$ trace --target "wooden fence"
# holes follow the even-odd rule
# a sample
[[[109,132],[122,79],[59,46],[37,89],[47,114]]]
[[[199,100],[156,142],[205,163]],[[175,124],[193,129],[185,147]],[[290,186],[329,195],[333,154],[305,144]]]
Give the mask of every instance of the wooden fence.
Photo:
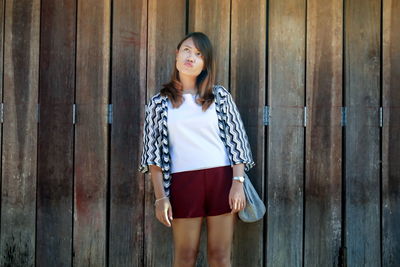
[[[0,0],[0,26],[1,120],[1,199],[0,266],[170,266],[173,251],[171,230],[156,221],[153,208],[154,196],[150,178],[137,172],[140,157],[145,102],[170,78],[176,44],[189,31],[202,31],[209,35],[214,45],[218,62],[218,83],[229,88],[239,108],[249,136],[256,165],[249,174],[268,207],[264,221],[252,224],[239,223],[235,232],[233,266],[400,266],[400,0],[250,0]],[[206,266],[205,236],[203,231],[198,266]]]

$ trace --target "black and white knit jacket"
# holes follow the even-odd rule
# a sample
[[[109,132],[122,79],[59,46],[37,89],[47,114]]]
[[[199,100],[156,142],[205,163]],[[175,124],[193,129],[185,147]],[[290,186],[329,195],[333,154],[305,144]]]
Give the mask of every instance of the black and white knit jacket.
[[[139,171],[143,173],[147,173],[151,164],[158,166],[162,169],[163,177],[163,183],[166,196],[169,196],[169,190],[171,182],[171,176],[170,169],[171,159],[169,151],[168,132],[167,122],[168,108],[167,103],[168,97],[158,93],[153,96],[145,107],[145,117],[143,133],[143,147]],[[219,135],[228,151],[231,165],[244,163],[246,172],[250,170],[255,164],[252,155],[248,139],[241,117],[229,91],[220,85],[213,86],[213,92],[215,96],[215,106],[218,119],[218,124],[220,132]]]

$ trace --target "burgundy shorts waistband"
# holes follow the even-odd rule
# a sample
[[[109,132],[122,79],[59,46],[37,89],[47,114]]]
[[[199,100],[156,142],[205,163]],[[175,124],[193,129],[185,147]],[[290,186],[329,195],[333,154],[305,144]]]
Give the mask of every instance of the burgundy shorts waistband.
[[[228,165],[224,166],[220,166],[208,168],[192,170],[182,171],[173,173],[170,175],[179,174],[188,173],[202,171],[210,171],[218,169],[229,168],[227,167],[231,168],[231,165]]]

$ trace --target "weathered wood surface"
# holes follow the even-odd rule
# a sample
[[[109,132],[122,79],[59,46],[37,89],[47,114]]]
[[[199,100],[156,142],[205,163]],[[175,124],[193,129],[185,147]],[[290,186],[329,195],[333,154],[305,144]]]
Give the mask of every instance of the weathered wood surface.
[[[0,266],[35,266],[36,193],[37,171],[37,117],[39,54],[40,1],[10,0],[5,6],[4,40],[4,74],[3,78],[4,90],[3,98],[4,106],[4,114],[2,144],[2,172],[1,201]],[[1,2],[3,11],[4,2]]]
[[[37,217],[36,266],[71,266],[72,254],[73,200],[73,143],[74,131],[72,106],[74,102],[75,80],[76,13],[76,5],[74,0],[50,1],[46,0],[41,2],[40,69],[40,84],[39,97],[40,109],[38,150]]]
[[[342,133],[341,118],[342,96],[342,13],[343,9],[342,1],[318,0],[307,1],[307,29],[306,96],[307,116],[305,153],[306,161],[304,223],[304,266],[338,266],[341,237],[342,169]]]
[[[229,83],[229,65],[230,51],[229,49],[230,41],[229,37],[230,33],[230,20],[231,6],[230,1],[226,0],[217,1],[209,0],[190,0],[188,8],[189,9],[188,18],[188,32],[200,31],[205,33],[209,38],[213,47],[213,54],[215,61],[216,79],[215,83],[227,87]],[[199,254],[196,266],[207,266],[207,229],[206,220],[203,220],[202,227]]]
[[[265,177],[264,173],[265,145],[265,128],[263,122],[263,107],[265,106],[266,64],[266,10],[265,1],[239,1],[232,1],[231,20],[231,45],[230,88],[232,95],[241,115],[250,142],[251,148],[256,165],[249,173],[253,184],[262,197],[264,193]],[[234,232],[233,263],[234,266],[262,266],[264,261],[263,256],[263,226],[264,220],[251,224],[243,223],[239,219]]]
[[[347,123],[345,131],[345,181],[346,185],[345,192],[345,244],[347,248],[347,254],[348,266],[381,266],[380,199],[380,135],[379,118],[380,96],[380,42],[381,2],[377,0],[363,1],[345,1],[345,76],[345,105],[347,109]]]
[[[171,266],[173,255],[172,231],[158,222],[154,215],[154,194],[150,178],[137,172],[140,157],[145,103],[169,80],[173,68],[177,43],[189,31],[203,31],[209,36],[215,48],[217,83],[230,89],[246,127],[256,164],[250,175],[257,189],[265,198],[268,210],[264,222],[253,224],[238,223],[235,234],[233,257],[233,266],[336,266],[343,263],[349,266],[400,266],[400,215],[399,150],[400,120],[398,114],[400,103],[400,18],[400,2],[392,0],[308,1],[246,1],[174,0],[30,1],[0,0],[0,71],[2,79],[0,86],[4,112],[2,126],[2,179],[0,237],[0,266]],[[207,266],[206,229],[204,224],[197,266]],[[263,127],[263,109],[266,104],[270,107],[269,126]],[[341,127],[341,106],[347,107],[347,124]],[[107,123],[107,106],[113,104],[112,124]],[[72,103],[76,103],[76,125],[72,124]],[[383,106],[383,128],[379,124],[379,109]],[[340,248],[347,249],[347,263],[340,253]],[[304,129],[304,107],[307,106],[307,124]],[[40,122],[36,118],[38,102]]]
[[[382,252],[383,266],[391,267],[400,266],[400,228],[399,226],[400,218],[400,118],[399,114],[400,108],[400,16],[400,1],[392,0],[383,0],[383,60],[382,64],[383,84],[383,121],[382,144],[382,247]]]
[[[214,58],[217,60],[215,65],[217,72],[216,79],[216,83],[227,86],[229,83],[229,77],[230,39],[230,27],[231,1],[227,0],[221,0],[217,1],[213,0],[189,0],[188,27],[188,32],[198,31],[203,32],[209,37],[213,46]]]
[[[147,90],[146,101],[153,95],[160,90],[162,85],[170,80],[172,71],[175,66],[175,52],[178,42],[185,36],[186,30],[186,1],[180,0],[169,0],[165,1],[149,0],[148,27],[148,47],[147,56],[148,60],[147,71]],[[172,266],[173,252],[172,241],[172,229],[165,226],[156,219],[154,211],[154,192],[150,176],[146,174],[145,181],[145,212],[144,225],[145,245],[144,249],[145,257],[145,266]]]
[[[269,4],[268,85],[268,104],[270,108],[270,124],[268,128],[267,168],[267,191],[268,215],[266,237],[266,248],[265,259],[267,266],[303,266],[303,217],[304,147],[303,109],[305,96],[305,65],[305,26],[306,4],[304,0],[289,1],[271,0]]]
[[[144,244],[143,223],[144,201],[144,184],[143,175],[137,172],[140,159],[140,152],[137,148],[143,134],[141,124],[143,120],[146,84],[147,16],[147,0],[135,1],[113,1],[112,55],[111,82],[111,100],[113,107],[110,146],[110,213],[109,222],[110,226],[108,238],[109,242],[109,266],[144,266],[143,248]]]
[[[75,130],[75,149],[74,218],[73,247],[74,258],[72,263],[76,266],[106,266],[107,260],[106,256],[107,244],[107,203],[108,151],[108,136],[107,111],[109,100],[110,45],[110,35],[111,1],[107,0],[99,1],[92,0],[88,1],[78,1],[77,20],[76,95],[77,115]]]

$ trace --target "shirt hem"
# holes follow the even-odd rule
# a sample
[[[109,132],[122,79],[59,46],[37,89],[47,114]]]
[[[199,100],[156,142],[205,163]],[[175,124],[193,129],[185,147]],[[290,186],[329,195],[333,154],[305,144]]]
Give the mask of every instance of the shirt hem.
[[[171,174],[181,173],[183,172],[187,172],[201,170],[213,168],[222,167],[231,166],[231,164],[226,164],[228,165],[222,165],[214,166],[204,167],[193,169],[181,171],[173,172]]]

